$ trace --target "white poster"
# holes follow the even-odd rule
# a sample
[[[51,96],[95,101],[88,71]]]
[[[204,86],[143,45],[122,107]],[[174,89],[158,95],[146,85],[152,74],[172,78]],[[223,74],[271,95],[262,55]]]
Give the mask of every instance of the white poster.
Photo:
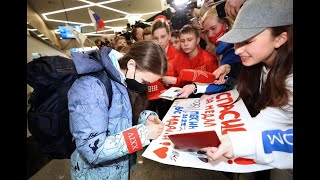
[[[229,132],[236,132],[245,131],[255,128],[249,125],[252,119],[242,100],[237,101],[235,104],[230,104],[238,98],[238,92],[235,90],[226,91],[226,92],[209,95],[202,99],[198,98],[178,99],[174,101],[171,107],[162,121],[165,123],[165,126],[163,134],[149,145],[142,155],[143,157],[165,164],[179,166],[222,171],[229,172],[234,172],[241,173],[259,171],[273,168],[271,166],[255,164],[252,159],[240,158],[229,159],[222,157],[215,161],[212,160],[206,156],[192,151],[174,149],[173,144],[167,136],[171,132],[193,129],[214,129],[218,134],[225,134]]]

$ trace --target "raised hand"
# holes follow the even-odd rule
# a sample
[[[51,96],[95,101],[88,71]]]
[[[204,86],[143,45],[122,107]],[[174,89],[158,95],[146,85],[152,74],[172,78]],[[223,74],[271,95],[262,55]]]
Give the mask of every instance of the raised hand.
[[[151,115],[147,118],[146,124],[146,128],[148,133],[148,138],[151,139],[155,139],[159,137],[162,133],[164,128],[164,124],[158,117]]]
[[[225,13],[229,16],[235,19],[235,18],[237,15],[239,11],[241,6],[244,2],[246,0],[227,0],[226,2],[225,9]]]

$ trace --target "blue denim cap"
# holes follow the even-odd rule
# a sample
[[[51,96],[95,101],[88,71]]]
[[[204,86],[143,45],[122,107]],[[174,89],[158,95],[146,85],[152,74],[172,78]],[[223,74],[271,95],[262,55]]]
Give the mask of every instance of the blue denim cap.
[[[264,30],[270,27],[275,27],[280,26],[289,25],[293,24],[293,0],[246,0],[243,5],[240,9],[238,14],[236,17],[233,28],[217,40],[229,43],[237,43],[242,42],[251,38],[255,36]]]

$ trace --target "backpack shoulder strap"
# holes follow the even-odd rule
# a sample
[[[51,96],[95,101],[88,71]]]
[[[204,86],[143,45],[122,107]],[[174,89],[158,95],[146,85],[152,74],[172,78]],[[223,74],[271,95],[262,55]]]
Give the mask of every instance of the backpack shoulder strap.
[[[124,85],[121,81],[114,76],[109,70],[110,69],[108,69],[104,67],[104,68],[103,72],[104,70],[107,74],[109,78],[118,83],[122,85]],[[90,59],[92,59],[101,64],[103,63],[101,61],[101,57],[100,53],[94,52],[88,55],[92,58]]]
[[[105,86],[108,94],[109,100],[109,105],[108,107],[109,109],[112,103],[112,89],[111,80],[112,80],[124,86],[125,86],[122,82],[113,75],[107,68],[103,68],[103,70],[96,72],[89,73],[87,74],[82,74],[85,75],[90,75],[95,77],[99,79]],[[91,52],[93,53],[89,54],[90,58],[96,61],[97,62],[102,64],[101,60],[101,56],[100,53],[96,52]]]
[[[109,73],[107,73],[104,71],[97,71],[99,72],[95,72],[87,74],[88,75],[94,76],[95,77],[99,79],[104,85],[106,89],[108,95],[109,101],[108,109],[109,107],[110,109],[112,102],[112,94],[113,96],[112,88],[111,79],[110,81]]]

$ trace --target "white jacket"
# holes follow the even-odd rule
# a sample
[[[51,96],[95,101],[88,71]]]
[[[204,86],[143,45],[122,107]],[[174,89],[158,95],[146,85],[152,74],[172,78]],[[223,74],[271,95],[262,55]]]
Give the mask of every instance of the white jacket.
[[[233,132],[228,132],[230,138],[232,142],[234,157],[246,157],[255,160],[256,163],[261,164],[266,164],[281,169],[292,169],[293,167],[293,129],[293,74],[291,74],[287,77],[286,86],[291,93],[288,104],[281,107],[267,107],[261,111],[257,116],[253,118],[252,124],[247,125],[254,127],[255,131]],[[261,77],[260,89],[266,80],[269,70],[263,67]],[[202,93],[206,91],[208,84],[197,84],[197,92]]]
[[[290,74],[287,78],[286,83],[287,89],[291,92],[291,96],[287,105],[281,107],[268,107],[260,111],[260,113],[254,118],[252,126],[254,126],[256,131],[249,131],[233,133],[231,132],[228,133],[231,140],[235,157],[245,157],[249,158],[254,159],[256,163],[262,164],[266,164],[280,169],[293,169],[293,74]],[[261,76],[261,85],[265,82],[268,72],[267,68],[263,68],[263,72]]]

